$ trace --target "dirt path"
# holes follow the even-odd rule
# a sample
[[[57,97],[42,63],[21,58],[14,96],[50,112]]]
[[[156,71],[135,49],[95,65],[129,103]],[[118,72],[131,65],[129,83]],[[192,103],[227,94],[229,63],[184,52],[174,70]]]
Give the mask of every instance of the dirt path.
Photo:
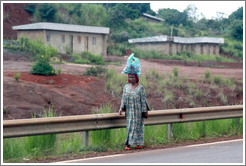
[[[206,70],[210,71],[211,75],[220,75],[224,77],[232,77],[239,80],[243,80],[243,68],[211,68],[207,67],[189,66],[185,66],[174,64],[162,64],[157,62],[153,62],[146,60],[140,59],[141,68],[142,70],[142,74],[143,74],[147,71],[153,69],[157,71],[162,75],[168,73],[172,74],[173,67],[177,67],[179,70],[179,76],[184,77],[186,77],[192,79],[200,78],[204,78],[204,74]],[[30,70],[33,63],[34,62],[18,61],[9,61],[5,60],[4,62],[3,60],[3,70],[6,71],[28,71]],[[62,72],[65,73],[79,75],[83,74],[84,70],[85,72],[87,70],[85,69],[94,65],[72,64],[54,64],[53,66],[56,68],[61,68]],[[112,68],[116,69],[119,74],[121,73],[125,66],[125,64],[127,57],[122,57],[121,61],[123,62],[121,66],[112,65],[108,65],[107,68]]]

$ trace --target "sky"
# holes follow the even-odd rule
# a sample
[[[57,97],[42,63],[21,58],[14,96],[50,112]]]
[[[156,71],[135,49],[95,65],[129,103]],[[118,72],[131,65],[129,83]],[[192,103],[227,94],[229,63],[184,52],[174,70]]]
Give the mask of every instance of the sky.
[[[197,9],[197,13],[200,14],[202,13],[206,19],[212,19],[217,17],[217,12],[221,12],[225,14],[224,17],[224,18],[228,18],[228,16],[239,8],[241,7],[245,7],[245,2],[243,1],[152,1],[154,2],[150,2],[151,8],[153,11],[157,12],[159,9],[164,8],[176,9],[181,12],[182,12],[186,9],[188,5],[193,4]]]

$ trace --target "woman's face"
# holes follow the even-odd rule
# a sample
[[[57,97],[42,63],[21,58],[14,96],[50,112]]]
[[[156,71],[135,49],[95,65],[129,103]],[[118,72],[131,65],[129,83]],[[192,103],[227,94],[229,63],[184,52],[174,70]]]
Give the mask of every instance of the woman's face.
[[[136,79],[135,75],[131,74],[129,74],[128,77],[129,80],[131,84],[132,84],[136,83]]]

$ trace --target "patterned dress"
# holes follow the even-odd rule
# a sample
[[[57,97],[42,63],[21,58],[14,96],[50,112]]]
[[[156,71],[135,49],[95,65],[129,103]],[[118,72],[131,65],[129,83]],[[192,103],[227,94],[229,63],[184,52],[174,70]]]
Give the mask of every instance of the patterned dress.
[[[121,107],[119,108],[125,108],[126,112],[125,113],[126,117],[127,131],[127,137],[125,143],[127,145],[143,145],[144,143],[144,118],[142,118],[142,112],[146,112],[147,110],[146,104],[148,104],[146,98],[146,96],[145,91],[143,86],[139,84],[135,89],[131,89],[131,84],[129,83],[124,86],[122,98],[121,103]]]

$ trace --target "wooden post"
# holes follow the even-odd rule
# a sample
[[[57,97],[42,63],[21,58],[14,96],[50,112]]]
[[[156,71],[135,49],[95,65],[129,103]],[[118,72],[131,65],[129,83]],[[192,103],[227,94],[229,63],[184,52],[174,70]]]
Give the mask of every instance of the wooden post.
[[[89,131],[84,131],[83,134],[83,142],[84,146],[88,146],[89,144]]]

